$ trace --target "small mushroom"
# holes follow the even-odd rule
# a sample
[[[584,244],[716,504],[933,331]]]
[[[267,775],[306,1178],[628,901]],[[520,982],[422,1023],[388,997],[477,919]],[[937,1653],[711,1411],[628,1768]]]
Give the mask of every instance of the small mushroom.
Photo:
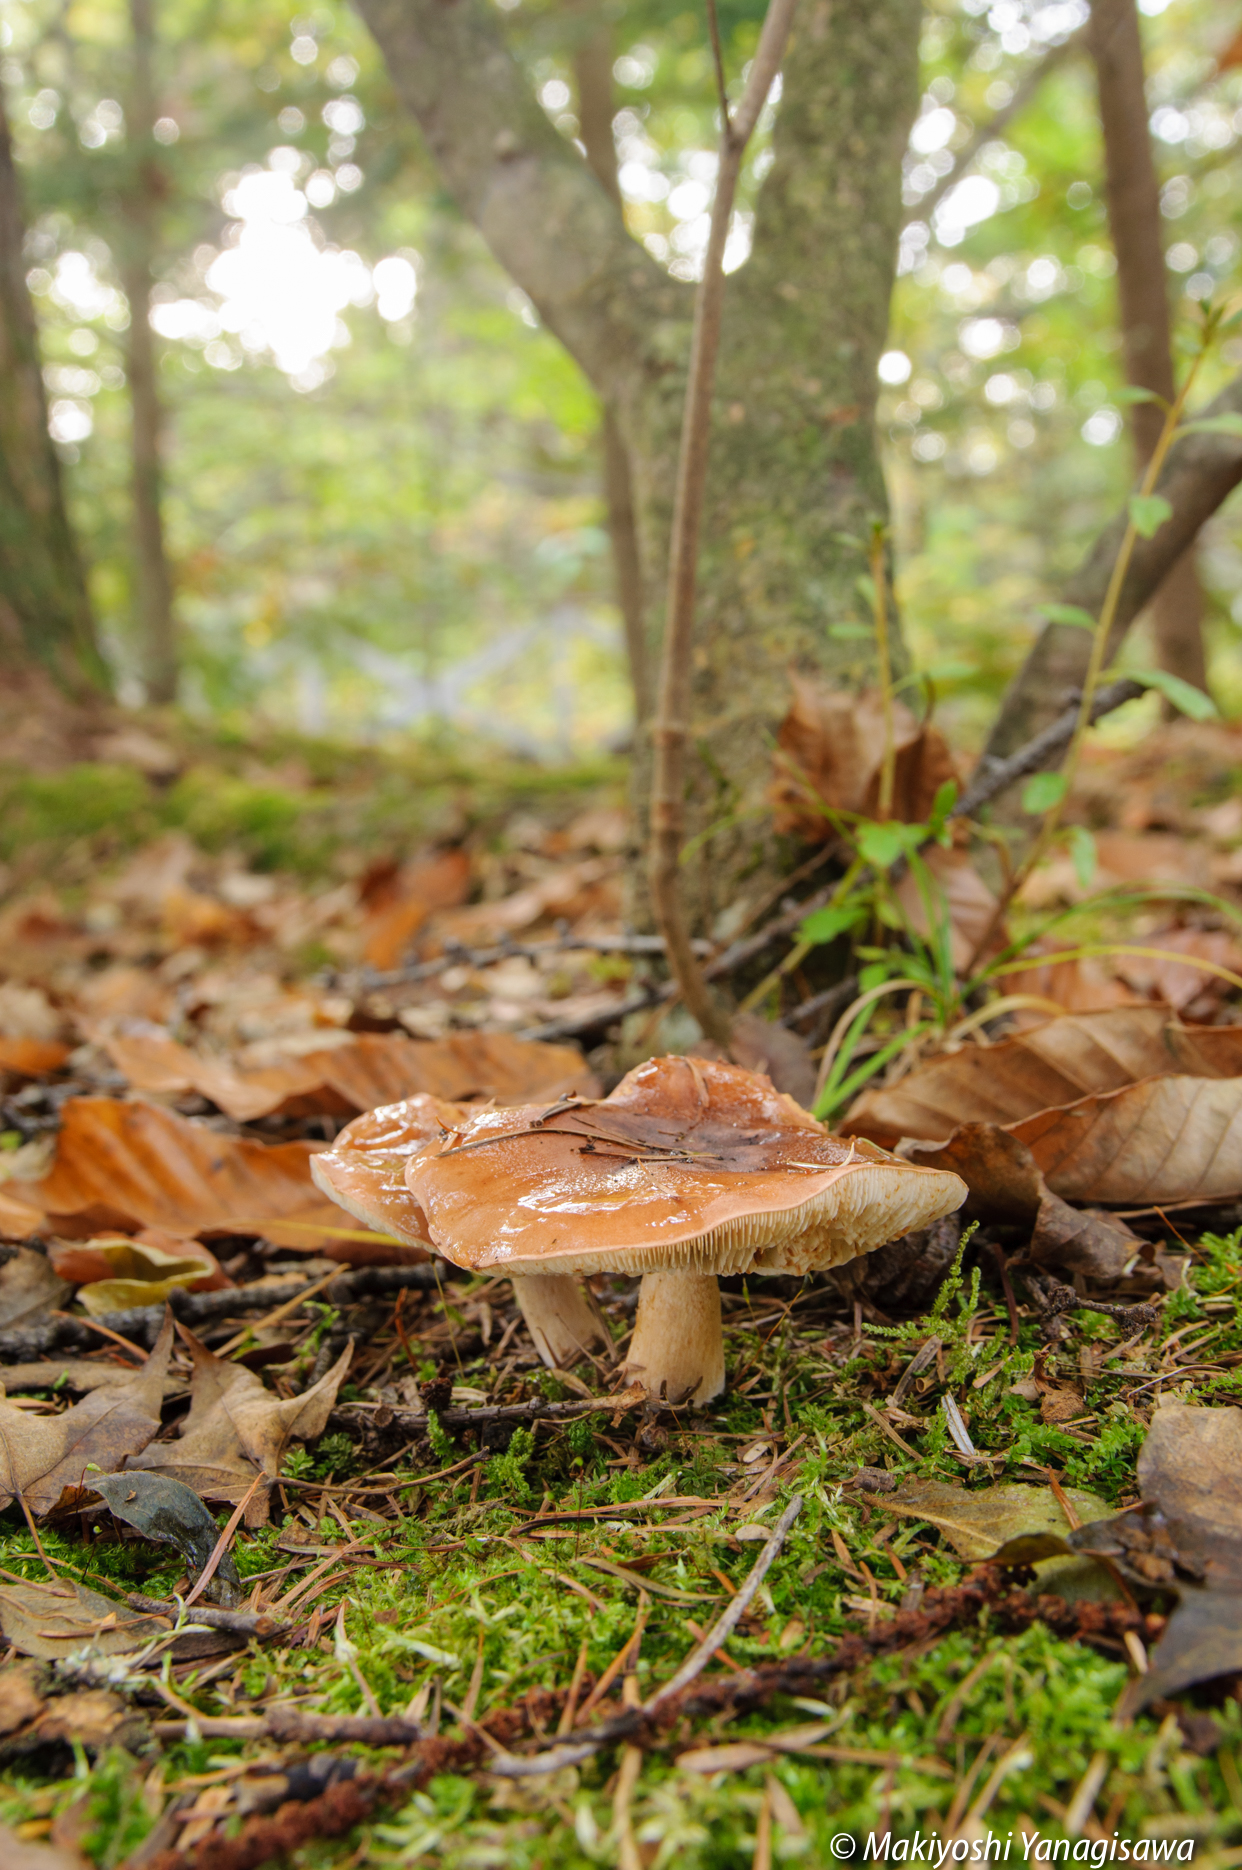
[[[550,1274],[637,1273],[644,1276],[627,1369],[653,1397],[705,1403],[725,1387],[718,1275],[748,1273],[801,1274],[842,1264],[958,1209],[968,1190],[956,1174],[915,1166],[861,1140],[842,1141],[759,1074],[718,1061],[666,1056],[631,1071],[605,1100],[472,1112],[454,1132],[409,1159],[406,1180],[437,1249],[458,1265],[526,1280]]]
[[[426,1217],[406,1181],[406,1168],[423,1148],[457,1134],[475,1113],[469,1108],[422,1093],[398,1103],[374,1109],[353,1120],[340,1133],[330,1148],[311,1157],[311,1176],[324,1194],[364,1223],[435,1254],[438,1250],[430,1235]],[[552,1369],[570,1366],[605,1341],[598,1321],[575,1278],[559,1271],[551,1277],[511,1278],[514,1295],[541,1359]]]

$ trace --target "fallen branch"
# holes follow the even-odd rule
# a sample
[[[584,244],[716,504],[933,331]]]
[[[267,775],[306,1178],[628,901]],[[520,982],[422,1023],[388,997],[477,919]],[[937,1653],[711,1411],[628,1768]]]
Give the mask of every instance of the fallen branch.
[[[192,1621],[241,1637],[267,1640],[281,1636],[292,1626],[274,1617],[267,1611],[228,1610],[206,1605],[195,1604]],[[137,1592],[126,1592],[125,1597],[130,1606],[144,1612],[175,1619],[181,1607],[175,1601],[153,1598]]]
[[[509,940],[477,951],[457,942],[446,942],[444,953],[433,959],[382,972],[362,968],[356,973],[329,973],[328,984],[364,993],[399,985],[411,984],[437,977],[458,964],[481,970],[514,958],[538,959],[574,952],[626,955],[635,957],[664,956],[666,944],[660,935],[637,935],[576,937],[566,934],[548,941],[524,944]],[[701,939],[694,944],[697,952],[710,956],[713,944]]]
[[[998,758],[985,752],[978,764],[966,791],[955,808],[953,816],[971,818],[987,803],[1024,777],[1042,769],[1059,756],[1072,740],[1078,722],[1079,698],[1075,698],[1054,721],[1006,758]],[[1125,677],[1100,689],[1094,697],[1090,712],[1091,723],[1147,692],[1142,684]]]

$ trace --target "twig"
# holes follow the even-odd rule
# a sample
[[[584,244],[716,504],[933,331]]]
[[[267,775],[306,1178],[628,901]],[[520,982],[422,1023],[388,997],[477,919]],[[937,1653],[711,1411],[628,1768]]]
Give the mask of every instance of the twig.
[[[431,960],[383,972],[363,969],[355,973],[333,973],[330,978],[333,985],[350,985],[363,993],[398,985],[414,984],[437,977],[458,964],[479,970],[516,958],[537,959],[573,952],[616,954],[637,957],[660,957],[666,950],[661,935],[628,935],[579,937],[563,935],[551,940],[524,944],[509,940],[485,949],[472,949],[456,942],[446,943],[444,953]],[[694,945],[697,953],[711,954],[712,943],[698,939]]]
[[[986,755],[980,761],[972,780],[953,812],[954,817],[973,818],[981,807],[1022,778],[1041,769],[1071,741],[1078,723],[1080,698],[1076,697],[1062,715],[1003,761]],[[1097,690],[1091,708],[1091,723],[1146,692],[1142,685],[1126,677]]]
[[[248,1490],[234,1510],[193,1586],[183,1601],[187,1608],[196,1601],[215,1574],[246,1509],[258,1488],[269,1477],[261,1471],[254,1478]]]
[[[732,118],[724,105],[718,172],[703,277],[697,290],[670,546],[668,592],[657,716],[652,731],[655,754],[651,801],[650,887],[655,918],[664,938],[670,967],[687,1007],[707,1037],[727,1047],[731,1026],[712,1000],[690,938],[679,882],[684,825],[685,757],[689,733],[691,669],[700,525],[707,475],[712,396],[724,298],[723,259],[741,160],[778,70],[792,23],[796,0],[770,0],[742,101]]]
[[[194,1612],[194,1621],[249,1639],[267,1640],[285,1633],[290,1625],[275,1618],[268,1611],[230,1610],[198,1604]],[[179,1606],[174,1601],[149,1597],[142,1593],[126,1592],[125,1599],[132,1607],[151,1614],[175,1617]]]

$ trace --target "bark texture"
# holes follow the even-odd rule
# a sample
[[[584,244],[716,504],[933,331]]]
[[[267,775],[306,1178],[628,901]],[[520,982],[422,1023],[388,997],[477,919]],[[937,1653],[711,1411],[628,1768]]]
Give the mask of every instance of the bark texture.
[[[1150,390],[1169,403],[1176,394],[1158,181],[1148,122],[1140,23],[1135,0],[1096,0],[1090,24],[1090,42],[1096,68],[1105,158],[1109,223],[1117,265],[1119,311],[1127,380],[1132,387]],[[1158,661],[1162,667],[1203,689],[1207,686],[1201,624],[1203,600],[1192,551],[1178,561],[1157,591],[1151,607]],[[1158,403],[1137,403],[1131,410],[1131,427],[1139,468],[1146,467],[1159,438],[1165,413]]]
[[[884,342],[900,218],[900,165],[917,102],[919,5],[913,0],[802,0],[785,69],[772,166],[759,193],[752,258],[729,281],[717,386],[699,587],[694,734],[698,752],[689,789],[690,830],[704,835],[686,872],[698,924],[726,931],[780,871],[780,854],[765,827],[771,735],[788,707],[790,667],[852,678],[866,673],[856,646],[829,637],[831,623],[858,615],[855,580],[866,568],[865,546],[842,545],[842,532],[862,539],[887,509],[874,436],[877,358]],[[630,455],[652,656],[663,600],[674,474],[690,337],[691,291],[664,273],[626,231],[621,213],[575,151],[548,123],[483,0],[357,0],[404,103],[413,113],[456,201],[613,409]],[[636,764],[641,805],[647,764],[641,748]]]
[[[158,359],[149,317],[158,214],[163,191],[153,132],[156,116],[153,68],[155,41],[152,0],[131,0],[132,78],[128,115],[130,136],[139,153],[135,184],[127,203],[120,262],[123,286],[131,309],[127,357],[132,416],[131,467],[134,567],[134,610],[148,701],[163,705],[176,699],[177,663],[172,580],[165,547],[162,514],[162,456],[163,416],[158,387]]]
[[[637,722],[641,726],[651,710],[642,578],[629,454],[613,409],[605,405],[601,427],[603,479],[617,598],[622,620]],[[601,19],[575,49],[574,63],[580,133],[590,168],[619,211],[622,201],[613,126],[614,98],[612,72],[613,36],[610,24]]]
[[[1200,433],[1174,443],[1155,489],[1172,504],[1172,514],[1151,539],[1137,539],[1120,597],[1111,647],[1113,652],[1174,565],[1192,545],[1198,533],[1242,479],[1242,439]],[[984,755],[1003,759],[1054,721],[1085,678],[1091,643],[1084,629],[1054,623],[1045,625],[1009,691]],[[1113,517],[1062,594],[1062,600],[1098,615],[1128,520],[1125,509]],[[1242,415],[1242,377],[1237,377],[1198,415]]]
[[[3,97],[0,92],[0,656],[6,664],[39,665],[70,693],[85,694],[107,688],[106,670],[98,648],[85,583],[64,506],[59,463],[50,437],[35,318],[26,284],[23,252],[24,222]]]

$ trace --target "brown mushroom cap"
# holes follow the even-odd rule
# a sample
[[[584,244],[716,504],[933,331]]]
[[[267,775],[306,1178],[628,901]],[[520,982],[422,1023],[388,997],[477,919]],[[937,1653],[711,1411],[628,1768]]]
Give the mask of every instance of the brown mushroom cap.
[[[459,1127],[465,1115],[463,1108],[426,1093],[393,1104],[378,1107],[354,1119],[340,1132],[330,1148],[311,1157],[311,1176],[324,1194],[364,1223],[410,1244],[431,1245],[426,1218],[405,1180],[405,1170],[413,1152]]]
[[[838,1265],[957,1209],[967,1188],[955,1174],[912,1165],[864,1141],[844,1143],[757,1073],[716,1061],[667,1056],[636,1067],[604,1101],[464,1113],[454,1134],[427,1144],[407,1163],[406,1180],[438,1250],[461,1267],[515,1275],[673,1270],[731,1274],[753,1271],[797,1274]]]

